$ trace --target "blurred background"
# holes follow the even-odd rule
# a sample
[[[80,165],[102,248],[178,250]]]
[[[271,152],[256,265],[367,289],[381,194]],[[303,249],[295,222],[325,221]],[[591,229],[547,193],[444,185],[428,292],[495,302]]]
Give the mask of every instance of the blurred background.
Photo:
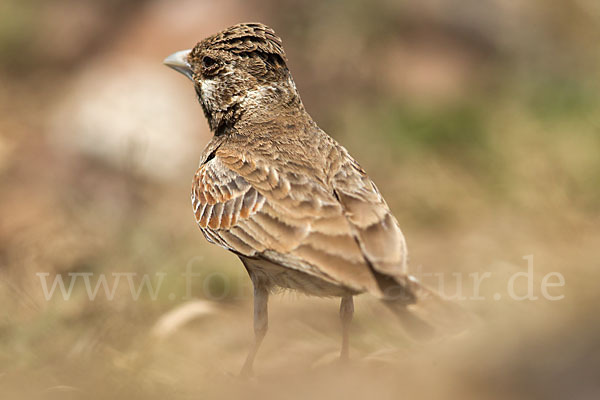
[[[428,398],[598,398],[600,391],[600,330],[598,282],[600,275],[600,3],[596,0],[434,0],[410,1],[186,0],[1,0],[0,7],[0,391],[4,399],[139,398],[399,398],[417,395]],[[445,277],[445,291],[463,305],[481,321],[462,335],[426,345],[410,342],[391,315],[367,295],[357,298],[350,365],[335,363],[341,340],[336,301],[286,293],[272,297],[270,330],[256,361],[257,378],[246,383],[235,378],[253,338],[249,281],[236,257],[206,242],[195,225],[189,199],[191,179],[210,134],[190,82],[161,64],[163,58],[237,22],[260,21],[274,28],[283,39],[292,72],[307,109],[323,129],[349,149],[377,183],[406,234],[413,268]],[[93,286],[104,275],[111,285],[117,274],[126,274],[139,286],[144,276],[161,289],[132,296],[124,276],[111,299],[102,289],[92,301],[81,278],[89,275]],[[532,285],[537,301],[508,298],[507,282],[515,273],[527,271],[526,256],[533,255]],[[70,277],[79,276],[67,301],[58,293],[45,297],[43,283],[50,285],[58,275],[69,288]],[[566,284],[548,291],[562,300],[550,301],[539,290],[545,274],[560,272]],[[491,274],[474,297],[472,273]],[[519,278],[519,294],[527,293],[528,281]],[[187,270],[197,274],[191,281],[181,276]]]

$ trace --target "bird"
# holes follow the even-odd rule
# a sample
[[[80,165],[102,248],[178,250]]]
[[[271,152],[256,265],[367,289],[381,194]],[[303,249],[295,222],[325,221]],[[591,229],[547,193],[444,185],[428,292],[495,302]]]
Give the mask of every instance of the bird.
[[[399,224],[375,184],[348,151],[320,128],[305,109],[289,69],[281,38],[269,27],[260,23],[241,23],[225,29],[197,43],[193,48],[176,52],[166,58],[163,63],[190,78],[213,136],[202,153],[200,165],[193,178],[191,201],[196,222],[207,241],[220,246],[237,255],[246,269],[253,286],[254,310],[254,340],[240,372],[242,376],[252,376],[254,360],[268,329],[268,298],[275,290],[290,289],[320,297],[339,297],[342,334],[340,359],[347,360],[349,356],[349,331],[354,312],[353,296],[366,292],[378,298],[397,315],[407,332],[414,336],[429,337],[435,328],[409,308],[426,298],[437,298],[437,294],[423,285],[409,273],[407,245]]]

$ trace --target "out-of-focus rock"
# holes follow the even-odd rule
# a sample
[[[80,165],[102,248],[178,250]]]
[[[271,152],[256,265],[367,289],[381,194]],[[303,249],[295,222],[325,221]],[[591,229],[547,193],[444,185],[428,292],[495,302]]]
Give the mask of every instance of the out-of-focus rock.
[[[50,132],[51,138],[62,150],[66,148],[102,159],[119,168],[129,169],[149,177],[167,179],[185,171],[189,174],[190,167],[200,152],[198,137],[207,133],[200,108],[195,101],[193,90],[190,86],[187,92],[173,83],[167,69],[158,62],[153,64],[134,59],[119,59],[99,62],[85,69],[72,83],[64,98],[57,103],[55,111],[51,113]]]
[[[159,339],[165,338],[174,333],[186,324],[191,321],[207,315],[214,314],[216,310],[214,305],[206,301],[194,300],[182,304],[172,309],[160,317],[153,326],[151,331],[151,335]]]
[[[102,160],[114,166],[152,178],[167,180],[179,175],[189,175],[193,169],[203,146],[211,136],[200,107],[196,102],[191,83],[162,65],[162,59],[173,51],[192,46],[201,39],[228,24],[238,22],[236,10],[241,10],[237,1],[226,1],[219,4],[182,0],[178,1],[158,1],[146,6],[107,49],[102,55],[89,59],[71,79],[61,98],[50,112],[49,131],[50,139],[61,152],[66,149]]]

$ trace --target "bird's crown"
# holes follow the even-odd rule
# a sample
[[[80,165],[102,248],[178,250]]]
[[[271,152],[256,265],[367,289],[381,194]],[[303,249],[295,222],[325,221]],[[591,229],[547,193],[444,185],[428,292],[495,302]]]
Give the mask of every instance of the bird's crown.
[[[225,51],[238,55],[262,54],[268,56],[279,57],[285,64],[286,58],[282,45],[282,41],[275,33],[273,29],[261,23],[243,23],[235,25],[205,39],[199,43],[192,52],[192,56],[198,54],[204,50]]]

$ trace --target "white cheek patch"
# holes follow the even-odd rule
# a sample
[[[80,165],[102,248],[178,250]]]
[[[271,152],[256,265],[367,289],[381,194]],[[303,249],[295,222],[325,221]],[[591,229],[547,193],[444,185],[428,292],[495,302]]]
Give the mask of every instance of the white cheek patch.
[[[291,75],[288,78],[288,83],[293,89],[294,93],[298,94],[297,93],[297,89],[295,83],[292,78]]]
[[[201,100],[205,107],[211,110],[216,111],[218,107],[217,100],[218,95],[217,84],[214,80],[210,79],[206,79],[201,81],[200,89],[201,93]]]
[[[275,85],[262,85],[233,96],[229,99],[228,104],[219,104],[220,97],[219,94],[218,84],[215,80],[209,79],[201,80],[200,86],[201,94],[201,100],[206,107],[213,111],[223,111],[230,105],[236,103],[246,108],[250,109],[257,108],[274,97],[278,91],[284,90],[288,90],[287,88],[283,89]]]
[[[267,85],[263,86],[260,86],[254,89],[247,91],[244,95],[235,97],[235,101],[238,102],[245,107],[252,108],[258,107],[264,100],[266,98],[273,95],[277,88],[271,85]]]
[[[268,85],[264,86],[260,86],[255,89],[251,90],[249,90],[246,94],[246,99],[255,101],[267,96],[271,93],[276,91],[276,87],[275,87],[271,85]]]
[[[201,81],[201,89],[202,97],[205,99],[210,99],[214,97],[216,86],[215,81],[206,79]]]

